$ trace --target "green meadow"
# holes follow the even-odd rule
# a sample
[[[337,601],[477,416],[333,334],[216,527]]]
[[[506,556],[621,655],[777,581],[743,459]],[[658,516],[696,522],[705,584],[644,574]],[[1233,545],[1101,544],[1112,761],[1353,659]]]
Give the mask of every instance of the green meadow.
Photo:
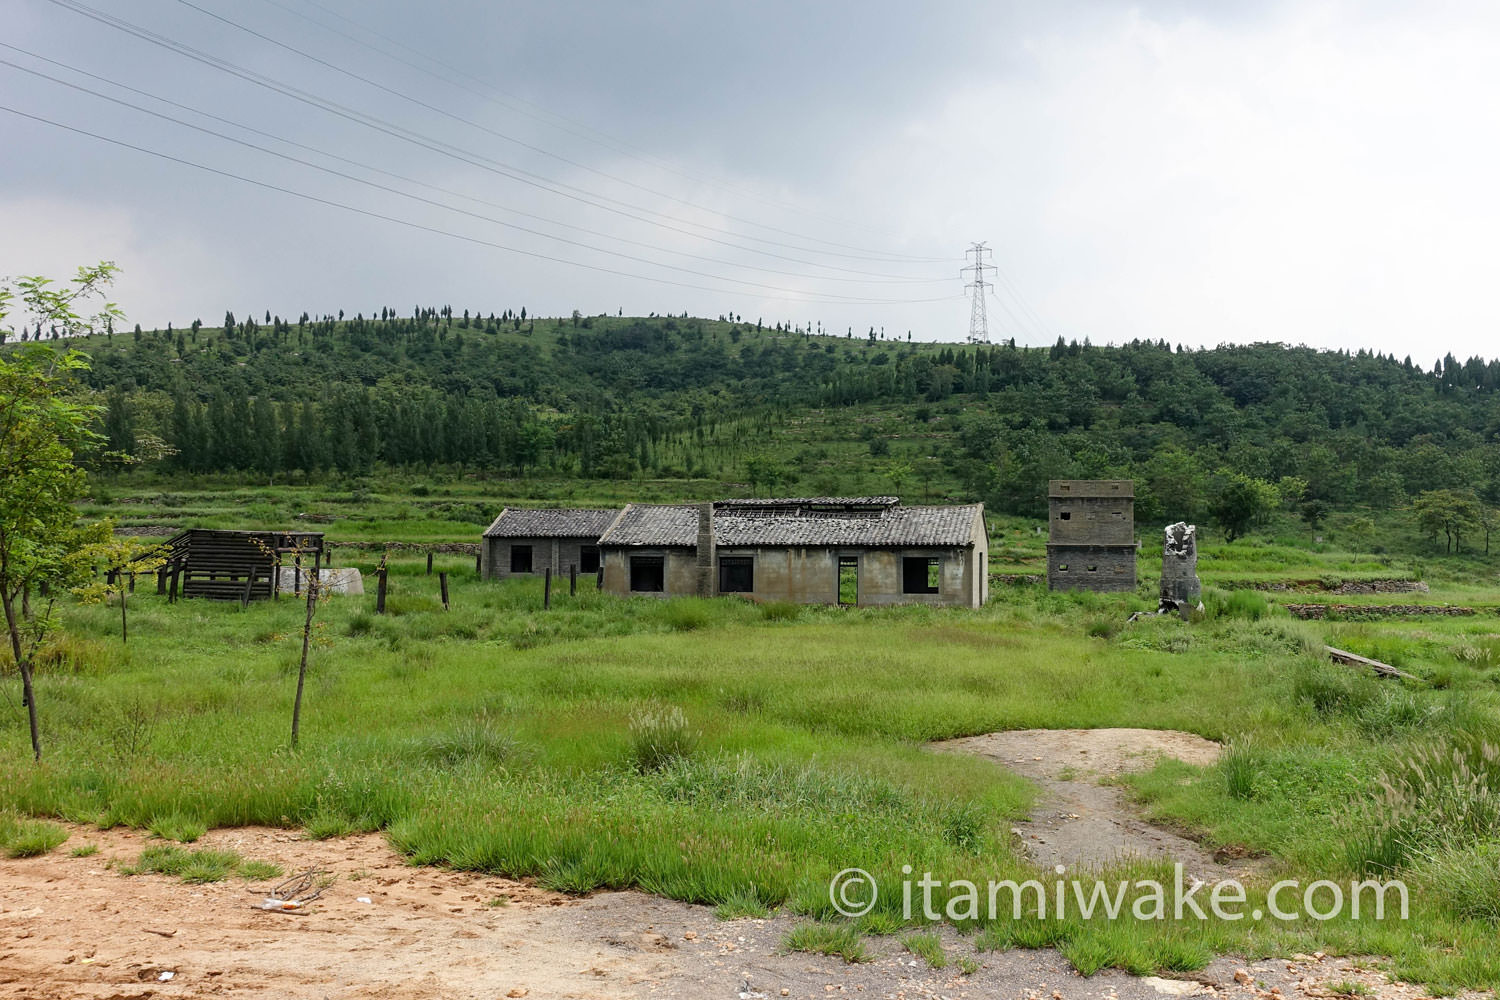
[[[393,555],[388,614],[373,613],[374,596],[330,596],[318,607],[298,751],[288,748],[304,606],[292,598],[240,606],[197,600],[168,604],[144,579],[129,602],[130,643],[120,643],[118,604],[72,607],[37,668],[45,759],[31,763],[23,712],[7,711],[0,734],[0,832],[26,854],[58,846],[39,818],[146,828],[166,839],[192,840],[207,828],[261,823],[305,830],[312,838],[379,830],[411,861],[525,877],[566,892],[632,887],[746,916],[784,908],[827,928],[800,932],[805,947],[861,955],[860,935],[913,932],[892,890],[863,919],[843,922],[829,903],[828,878],[853,865],[896,887],[905,864],[945,881],[1035,877],[1008,832],[1034,801],[1031,786],[988,761],[928,751],[928,741],[1005,729],[1139,727],[1185,730],[1229,744],[1223,762],[1206,770],[1168,761],[1128,782],[1146,812],[1206,843],[1265,858],[1266,881],[1249,889],[1260,900],[1271,880],[1400,876],[1411,885],[1413,919],[1253,922],[957,918],[976,950],[1056,945],[1085,973],[1113,965],[1136,972],[1200,967],[1219,952],[1258,956],[1316,951],[1390,956],[1392,974],[1444,990],[1500,984],[1500,956],[1492,946],[1500,913],[1500,810],[1500,767],[1485,748],[1500,745],[1500,623],[1494,615],[1361,622],[1292,620],[1277,604],[1307,595],[1211,587],[1201,621],[1124,619],[1154,605],[1148,573],[1136,595],[1051,594],[1037,584],[997,584],[984,610],[815,608],[725,600],[625,599],[561,583],[544,611],[540,582],[479,582],[470,555],[438,555],[435,568],[450,573],[452,610],[444,610],[420,555]],[[1420,680],[1383,683],[1322,658],[1325,641],[1389,660]],[[1394,578],[1404,573],[1374,557],[1308,553],[1291,578],[1316,578],[1344,565]],[[1462,575],[1410,600],[1486,597],[1483,586]],[[996,543],[1039,553],[1030,524],[996,523]],[[1259,565],[1258,547],[1243,540],[1203,565]],[[1110,877],[1167,877],[1163,866],[1126,861]],[[341,549],[337,562],[372,570],[378,554]]]

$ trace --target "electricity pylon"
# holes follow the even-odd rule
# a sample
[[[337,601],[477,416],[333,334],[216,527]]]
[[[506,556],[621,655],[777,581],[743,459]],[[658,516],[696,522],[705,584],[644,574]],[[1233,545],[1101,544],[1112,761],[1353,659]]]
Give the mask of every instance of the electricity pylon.
[[[966,256],[973,254],[974,262],[961,269],[961,276],[973,271],[973,279],[966,284],[966,289],[972,291],[971,315],[969,332],[967,342],[974,344],[989,344],[986,308],[986,297],[990,286],[985,277],[985,271],[996,271],[995,266],[985,263],[986,255],[992,255],[992,251],[982,242],[974,242],[966,252]]]

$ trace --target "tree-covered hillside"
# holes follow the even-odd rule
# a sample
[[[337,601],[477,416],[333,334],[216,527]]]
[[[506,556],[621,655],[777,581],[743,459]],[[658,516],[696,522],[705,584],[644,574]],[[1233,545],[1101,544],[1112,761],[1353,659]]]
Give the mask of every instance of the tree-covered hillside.
[[[1402,506],[1424,492],[1445,490],[1485,511],[1500,500],[1500,363],[1445,357],[1431,367],[1370,353],[1326,352],[1268,344],[1187,351],[1148,341],[1108,347],[1062,342],[1045,349],[924,344],[735,321],[680,317],[539,319],[508,311],[494,317],[419,307],[406,316],[226,320],[220,325],[96,336],[80,344],[94,357],[88,382],[106,398],[108,452],[134,455],[149,469],[198,473],[240,471],[269,482],[365,472],[379,466],[419,469],[442,466],[481,474],[675,478],[817,493],[884,479],[897,489],[921,481],[929,492],[982,499],[1001,511],[1036,512],[1048,477],[1123,476],[1138,480],[1142,517],[1234,518],[1237,503],[1254,519],[1268,503],[1302,511],[1311,523],[1330,508]]]

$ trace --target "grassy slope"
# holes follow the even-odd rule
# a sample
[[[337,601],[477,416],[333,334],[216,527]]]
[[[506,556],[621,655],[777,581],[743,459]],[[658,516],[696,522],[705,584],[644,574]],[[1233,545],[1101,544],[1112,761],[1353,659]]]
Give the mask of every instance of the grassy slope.
[[[536,584],[475,582],[467,558],[438,559],[455,575],[454,611],[443,612],[417,560],[397,561],[389,617],[369,615],[370,598],[332,598],[321,612],[299,754],[285,750],[301,611],[293,600],[238,607],[136,596],[129,647],[118,644],[116,607],[69,610],[70,632],[41,674],[40,698],[49,752],[41,769],[29,764],[22,715],[8,712],[0,736],[0,809],[161,828],[254,823],[306,826],[317,835],[383,827],[414,860],[528,875],[565,890],[634,885],[680,898],[718,903],[749,898],[828,917],[826,878],[856,864],[893,885],[904,862],[951,879],[1024,876],[1004,831],[1030,800],[1025,785],[985,762],[925,753],[921,741],[1003,728],[1137,726],[1181,729],[1262,747],[1263,791],[1248,799],[1230,794],[1223,772],[1167,765],[1138,783],[1162,816],[1200,830],[1208,840],[1270,852],[1280,873],[1339,878],[1351,804],[1371,797],[1379,770],[1429,736],[1465,727],[1496,730],[1498,667],[1464,650],[1495,650],[1493,619],[1359,625],[1223,618],[1193,628],[1169,620],[1118,628],[1142,598],[1050,595],[1035,587],[1002,588],[984,611],[764,609],[733,601],[648,601],[584,592],[543,613]],[[1001,921],[975,939],[980,946],[1056,943],[1084,968],[1196,967],[1216,951],[1340,950],[1394,954],[1399,973],[1445,984],[1500,984],[1489,924],[1458,919],[1419,891],[1418,920],[1405,925],[1342,922],[1265,925]],[[1327,671],[1305,650],[1331,636],[1353,646],[1391,633],[1409,646],[1408,665],[1439,683],[1395,696],[1358,677],[1359,709],[1324,711],[1311,699]],[[701,742],[692,757],[659,771],[639,771],[630,718],[652,704],[680,705]],[[889,898],[861,926],[890,931],[899,920]]]

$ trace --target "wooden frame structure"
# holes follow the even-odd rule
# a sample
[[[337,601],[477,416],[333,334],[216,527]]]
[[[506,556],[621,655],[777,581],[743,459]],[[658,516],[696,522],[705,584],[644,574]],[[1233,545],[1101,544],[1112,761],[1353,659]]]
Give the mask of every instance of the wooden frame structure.
[[[324,561],[324,535],[319,532],[300,532],[211,529],[187,529],[165,543],[169,555],[158,573],[158,593],[167,592],[173,601],[178,597],[202,597],[211,599],[248,601],[276,597],[284,574],[290,572],[301,578],[304,558],[313,557],[309,572],[318,573]],[[293,556],[292,566],[284,565],[287,555]],[[294,591],[301,592],[300,580],[295,580]]]

